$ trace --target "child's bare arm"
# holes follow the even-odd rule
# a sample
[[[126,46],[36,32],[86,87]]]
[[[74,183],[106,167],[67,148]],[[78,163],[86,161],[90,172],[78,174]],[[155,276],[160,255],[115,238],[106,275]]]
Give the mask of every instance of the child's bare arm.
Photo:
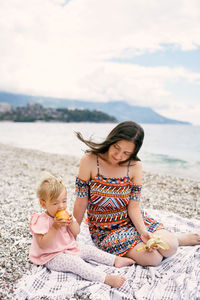
[[[76,239],[77,236],[80,232],[80,226],[76,220],[76,218],[75,220],[71,214],[69,221],[66,222],[69,222],[68,226],[71,232]]]

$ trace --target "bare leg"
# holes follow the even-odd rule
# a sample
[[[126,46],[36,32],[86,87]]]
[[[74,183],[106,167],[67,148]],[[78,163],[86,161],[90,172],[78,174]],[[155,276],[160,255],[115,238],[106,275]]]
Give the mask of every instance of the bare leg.
[[[179,246],[190,246],[199,245],[200,243],[200,235],[196,233],[180,233],[182,234],[177,234],[177,238],[179,243]]]
[[[141,242],[142,243],[138,243],[135,247],[131,249],[125,254],[126,256],[127,257],[132,258],[138,264],[142,266],[155,266],[159,265],[163,258],[163,256],[155,249],[154,249],[151,251],[147,251],[143,250],[139,251],[136,251],[137,249],[143,247],[145,244]]]
[[[169,231],[162,229],[163,230],[158,230],[153,233],[153,236],[159,236],[168,244],[169,248],[169,250],[160,250],[162,249],[158,248],[159,253],[164,257],[169,257],[175,254],[178,248],[179,243],[178,242],[177,236],[173,233]]]
[[[178,246],[178,240],[176,236],[172,233],[163,229],[162,230],[158,230],[153,233],[153,236],[159,236],[168,244],[169,248],[170,249],[166,251],[159,249],[161,248],[155,249],[153,249],[150,251],[141,250],[143,251],[137,251],[137,249],[142,247],[143,245],[144,247],[144,243],[140,243],[136,245],[133,249],[131,249],[127,252],[126,256],[131,258],[135,260],[137,264],[144,266],[155,266],[159,265],[163,258],[164,257],[169,257],[176,253]]]

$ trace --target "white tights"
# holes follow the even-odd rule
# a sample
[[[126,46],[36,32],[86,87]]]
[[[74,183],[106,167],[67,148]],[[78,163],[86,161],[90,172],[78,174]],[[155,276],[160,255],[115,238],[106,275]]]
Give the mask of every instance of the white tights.
[[[93,281],[100,282],[104,283],[105,281],[106,273],[96,268],[89,263],[84,261],[90,260],[111,266],[113,266],[116,256],[103,251],[99,249],[94,246],[88,245],[80,245],[80,257],[69,254],[61,253],[45,264],[48,269],[61,272],[71,272],[78,275],[87,280]]]

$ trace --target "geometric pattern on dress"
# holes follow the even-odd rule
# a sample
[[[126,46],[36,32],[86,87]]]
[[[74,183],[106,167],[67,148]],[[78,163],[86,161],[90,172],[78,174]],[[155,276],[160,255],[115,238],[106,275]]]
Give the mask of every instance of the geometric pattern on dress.
[[[119,198],[113,199],[113,197],[105,197],[103,198],[99,196],[97,196],[94,194],[92,194],[92,198],[91,196],[90,201],[91,201],[93,205],[103,206],[104,208],[108,208],[113,209],[120,208],[125,204],[123,200],[124,199]]]
[[[141,191],[142,186],[134,184],[130,179],[129,176],[118,178],[108,178],[98,173],[98,176],[88,182],[84,181],[77,177],[76,182],[76,191],[78,197],[84,197],[87,193],[88,199],[88,205],[87,209],[88,219],[88,224],[91,236],[94,243],[97,247],[103,250],[116,255],[123,256],[131,248],[142,241],[134,225],[128,215],[128,205],[129,201],[140,201]],[[148,231],[153,232],[158,229],[163,228],[163,225],[146,215],[142,211],[143,220]]]

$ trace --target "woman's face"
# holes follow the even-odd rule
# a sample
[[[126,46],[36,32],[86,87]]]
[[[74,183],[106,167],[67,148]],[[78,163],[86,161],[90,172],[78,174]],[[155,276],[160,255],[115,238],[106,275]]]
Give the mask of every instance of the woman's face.
[[[133,143],[133,142],[125,140],[120,140],[109,147],[108,154],[108,158],[109,162],[113,164],[117,164],[128,159],[134,151],[135,147],[135,146]]]

